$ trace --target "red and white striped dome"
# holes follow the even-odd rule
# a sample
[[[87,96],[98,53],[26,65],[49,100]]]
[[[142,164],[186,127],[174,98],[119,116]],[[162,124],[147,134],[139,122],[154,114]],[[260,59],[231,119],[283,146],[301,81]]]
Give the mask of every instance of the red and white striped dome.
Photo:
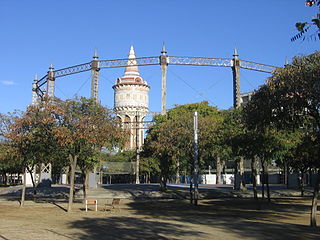
[[[133,46],[131,46],[130,51],[128,57],[127,65],[125,69],[124,75],[120,78],[117,79],[117,85],[120,84],[132,84],[147,85],[147,84],[142,78],[139,73],[135,54]]]

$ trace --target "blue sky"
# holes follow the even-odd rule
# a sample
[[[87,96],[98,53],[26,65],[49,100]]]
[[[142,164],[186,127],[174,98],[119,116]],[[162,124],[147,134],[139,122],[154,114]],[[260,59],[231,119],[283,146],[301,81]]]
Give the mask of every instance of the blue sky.
[[[293,56],[309,54],[319,49],[320,41],[303,41],[290,42],[290,38],[296,33],[294,24],[299,21],[306,21],[316,14],[317,8],[304,7],[304,0],[270,0],[266,1],[238,0],[221,1],[211,0],[165,0],[159,1],[141,0],[65,0],[45,1],[41,0],[0,0],[0,109],[1,113],[11,112],[15,109],[24,110],[31,102],[31,88],[35,72],[40,77],[46,74],[51,63],[58,69],[91,61],[94,49],[97,49],[100,59],[126,58],[130,45],[134,45],[137,57],[158,56],[164,40],[169,56],[192,56],[232,58],[233,48],[237,48],[241,59],[278,66],[283,66],[286,56],[290,60]],[[178,66],[168,66],[168,80],[167,107],[171,108],[176,104],[183,104],[206,100],[222,109],[226,109],[232,106],[232,73],[230,68]],[[78,96],[90,97],[90,71],[56,80],[56,96],[63,99]],[[141,75],[150,84],[150,111],[161,111],[161,75],[160,66],[139,67]],[[113,107],[113,86],[117,77],[121,77],[124,69],[103,69],[100,73],[100,97],[102,104],[110,108]],[[269,75],[264,73],[241,70],[241,92],[251,91],[261,85]]]

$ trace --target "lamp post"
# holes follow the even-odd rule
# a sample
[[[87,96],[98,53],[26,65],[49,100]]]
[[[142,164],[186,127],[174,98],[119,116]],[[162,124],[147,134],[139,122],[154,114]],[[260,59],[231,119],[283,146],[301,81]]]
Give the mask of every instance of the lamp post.
[[[193,174],[194,188],[193,195],[194,205],[198,206],[198,171],[199,167],[198,160],[198,113],[196,112],[194,112],[194,170]]]

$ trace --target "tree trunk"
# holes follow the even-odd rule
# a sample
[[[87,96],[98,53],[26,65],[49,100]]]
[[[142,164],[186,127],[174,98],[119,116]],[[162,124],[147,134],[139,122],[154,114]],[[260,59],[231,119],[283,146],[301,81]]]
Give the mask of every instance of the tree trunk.
[[[216,160],[216,164],[217,168],[216,166],[217,171],[216,176],[216,184],[222,184],[221,174],[222,174],[223,169],[224,165],[222,160],[221,162],[221,158],[218,156],[217,156]]]
[[[190,193],[190,203],[193,204],[194,203],[193,198],[193,178],[191,178],[190,181],[190,189],[189,187]]]
[[[180,162],[178,159],[177,163],[177,167],[176,171],[175,182],[176,184],[180,184]]]
[[[177,164],[176,179],[176,184],[179,184],[180,182],[180,161],[178,161]]]
[[[87,196],[88,183],[89,177],[88,179],[89,173],[91,171],[85,170],[82,171],[83,175],[83,192],[84,202]]]
[[[257,174],[256,163],[256,159],[254,156],[251,161],[251,165],[252,179],[253,188],[254,198],[257,202],[258,201],[257,188],[257,180],[256,182]]]
[[[240,186],[240,190],[246,190],[244,178],[244,157],[240,157],[239,165],[240,181],[241,181]]]
[[[320,177],[320,170],[318,170],[317,173],[317,179],[314,187],[314,191],[312,200],[312,204],[310,220],[310,224],[312,227],[316,227],[317,225],[317,203],[319,191]]]
[[[162,175],[160,178],[160,191],[166,191],[167,189],[167,178],[166,177]]]
[[[35,197],[37,192],[36,193],[35,181],[32,170],[30,170],[35,168],[34,167],[34,165],[31,169],[28,167],[29,166],[26,167],[30,174],[31,179],[33,187],[33,197],[35,201]]]
[[[238,162],[235,162],[234,169],[234,188],[235,190],[239,190],[240,186],[238,182]]]
[[[266,198],[265,197],[265,167],[264,162],[261,158],[262,175],[261,178],[262,176],[262,199]]]
[[[70,178],[70,184],[69,195],[68,212],[71,212],[72,210],[72,206],[74,195],[74,187],[75,171],[77,163],[77,155],[71,156],[73,155],[69,155],[70,165],[71,169]]]
[[[304,172],[306,171],[302,170],[300,172],[300,185],[301,197],[304,197]]]
[[[268,164],[266,164],[266,179],[267,193],[268,202],[270,202],[271,201],[270,194],[269,179],[268,168]]]
[[[3,174],[4,183],[6,186],[9,185],[8,178],[6,173]]]
[[[27,169],[25,166],[24,170],[23,179],[23,186],[22,190],[21,197],[20,207],[23,207],[24,206],[26,191],[26,181]]]
[[[42,164],[38,164],[39,172],[39,176],[37,184],[38,187],[38,185],[41,181],[42,177]]]
[[[234,188],[236,190],[246,190],[244,179],[244,158],[242,157],[240,157],[238,162],[234,165],[236,165],[235,169]]]

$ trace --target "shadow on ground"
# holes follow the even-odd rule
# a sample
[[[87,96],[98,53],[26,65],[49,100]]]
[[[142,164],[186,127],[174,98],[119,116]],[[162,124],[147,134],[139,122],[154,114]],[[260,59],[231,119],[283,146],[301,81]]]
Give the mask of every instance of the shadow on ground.
[[[129,204],[136,212],[136,214],[149,215],[160,219],[200,225],[204,225],[222,230],[223,231],[232,232],[244,238],[265,239],[319,239],[320,233],[320,228],[312,228],[306,225],[285,223],[286,218],[291,220],[295,218],[297,214],[302,214],[309,213],[311,207],[301,204],[296,203],[293,199],[291,204],[289,199],[280,200],[276,203],[261,203],[258,210],[255,201],[248,199],[221,199],[208,201],[198,206],[189,205],[187,201],[183,202],[175,200],[169,201],[161,200],[153,201],[150,205],[143,201],[135,201]]]
[[[103,239],[182,239],[187,236],[189,237],[192,236],[196,239],[200,237],[206,237],[201,232],[189,230],[189,229],[182,225],[173,223],[160,222],[152,220],[134,218],[132,217],[112,217],[104,219],[99,219],[85,218],[81,220],[73,222],[70,227],[80,229],[86,232],[77,236],[77,239],[90,239],[94,240]],[[173,237],[176,236],[177,238]]]

